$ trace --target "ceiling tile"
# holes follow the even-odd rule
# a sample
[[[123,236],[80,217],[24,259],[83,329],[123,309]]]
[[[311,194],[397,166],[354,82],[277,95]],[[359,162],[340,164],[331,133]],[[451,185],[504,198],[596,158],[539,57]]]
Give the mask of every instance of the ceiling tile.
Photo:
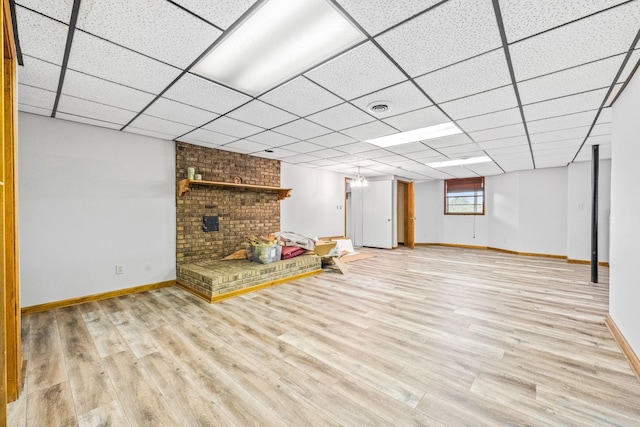
[[[483,163],[467,165],[465,167],[480,176],[488,176],[502,174],[503,172],[497,164],[493,162],[489,162],[487,163]]]
[[[301,76],[261,96],[259,99],[270,104],[274,105],[294,114],[301,116],[305,116],[344,102],[341,99],[303,76]]]
[[[80,31],[75,31],[68,64],[70,69],[82,72],[131,87],[153,93],[159,93],[180,74],[180,70],[103,40]]]
[[[528,140],[526,135],[515,137],[478,142],[478,145],[481,149],[486,150],[496,149],[515,146],[524,146],[528,149]]]
[[[533,165],[530,155],[528,158],[514,159],[505,160],[499,162],[500,165],[507,173],[516,171],[532,169]]]
[[[405,76],[397,68],[373,43],[367,42],[306,73],[307,77],[341,97],[348,100],[376,91],[404,80]]]
[[[426,73],[502,46],[493,7],[490,1],[475,2],[463,0],[451,0],[380,36],[376,39],[387,52],[413,77]]]
[[[383,121],[393,127],[401,131],[406,131],[435,125],[445,123],[450,121],[448,117],[436,106],[433,106],[413,111],[384,119]]]
[[[356,155],[360,158],[367,159],[376,159],[390,155],[392,153],[386,150],[382,149],[376,149],[370,151],[360,152]]]
[[[428,150],[420,152],[411,154],[411,158],[422,163],[427,163],[431,162],[444,161],[448,160],[447,157],[438,152],[434,150]],[[411,169],[414,170],[414,168]]]
[[[512,83],[503,48],[466,60],[425,75],[415,80],[436,103],[440,103],[474,94],[507,85]]]
[[[197,76],[188,73],[183,76],[163,94],[164,97],[210,111],[220,114],[224,114],[241,105],[248,102],[251,98],[238,92],[226,88]]]
[[[610,108],[604,108],[602,109],[600,114],[596,123],[600,124],[601,123],[608,123],[612,122],[613,119],[612,114],[612,108],[608,107]],[[594,111],[594,115],[595,117],[595,113]]]
[[[527,105],[523,107],[526,120],[528,121],[564,115],[598,109],[603,102],[608,89],[601,89],[584,93]]]
[[[438,151],[452,158],[476,157],[485,156],[484,152],[480,150],[477,144],[466,144],[462,145],[458,145],[446,147],[442,147],[438,148]]]
[[[623,54],[566,70],[518,83],[518,87],[522,103],[526,104],[559,97],[605,87],[608,88],[613,82],[614,78],[620,67],[625,55]]]
[[[44,108],[27,105],[19,103],[18,106],[18,110],[22,112],[32,113],[35,114],[47,116],[51,116],[52,108]]]
[[[263,151],[267,149],[271,149],[271,147],[267,145],[251,141],[243,139],[222,145],[219,149],[237,152],[241,152],[250,153],[256,152]]]
[[[510,45],[510,52],[516,78],[519,81],[542,75],[628,51],[640,25],[640,2],[633,1],[606,12],[598,14],[539,35]]]
[[[511,125],[495,128],[479,131],[468,133],[476,142],[478,142],[514,137],[524,135],[526,134],[525,129],[522,123]]]
[[[418,13],[431,7],[440,0],[413,1],[407,0],[388,2],[382,2],[378,0],[340,0],[338,1],[353,18],[371,35],[375,35],[386,29],[403,21]]]
[[[202,127],[205,129],[233,136],[240,138],[244,138],[261,133],[264,129],[253,125],[224,116],[223,116]]]
[[[370,151],[379,147],[365,142],[358,142],[336,147],[341,151],[352,154],[357,154],[357,153]]]
[[[62,93],[72,96],[106,104],[116,107],[136,111],[140,111],[154,99],[154,95],[105,80],[71,70],[67,70],[63,87]]]
[[[467,135],[463,134],[454,135],[423,141],[426,145],[432,148],[438,149],[445,147],[460,145],[464,145],[474,143]]]
[[[345,154],[345,153],[341,151],[329,148],[324,148],[323,146],[323,148],[317,151],[311,152],[310,154],[326,159],[338,157],[346,155]]]
[[[586,16],[607,8],[624,2],[625,0],[580,0],[565,1],[551,0],[500,0],[500,7],[506,34],[509,42],[513,42]]]
[[[491,148],[486,150],[490,156],[500,158],[504,158],[508,155],[516,154],[521,155],[526,155],[530,157],[531,150],[529,146],[526,142],[520,144],[500,147]]]
[[[391,134],[393,133],[397,133],[397,130],[380,121],[377,121],[344,130],[341,132],[356,139],[364,141],[370,139]]]
[[[322,167],[323,166],[334,166],[340,164],[336,162],[325,158],[322,158],[322,159],[309,162],[310,165]]]
[[[594,125],[591,135],[597,136],[598,135],[609,135],[612,133],[613,125],[612,123],[604,123],[600,124]]]
[[[271,131],[267,131],[248,137],[247,139],[269,145],[273,147],[277,147],[282,146],[293,143],[298,141],[297,139],[278,133]]]
[[[24,105],[52,110],[55,101],[56,93],[54,92],[25,85],[19,84],[18,91],[18,102]]]
[[[129,133],[133,133],[147,136],[160,139],[167,140],[171,141],[173,138],[171,134],[167,134],[153,130],[131,127],[127,127],[125,131]]]
[[[78,28],[148,56],[183,69],[189,65],[221,35],[221,31],[170,3],[150,0],[139,0],[134,2],[129,0],[81,2],[77,24]]]
[[[299,153],[308,153],[317,151],[322,149],[324,147],[305,141],[301,141],[282,147],[287,150],[292,151]]]
[[[172,0],[177,3],[189,10],[193,13],[224,29],[226,29],[238,19],[239,19],[244,12],[256,2],[255,0],[218,0],[213,2],[210,0]]]
[[[300,119],[275,128],[272,130],[299,139],[307,139],[330,133],[331,130],[319,125],[304,119]]]
[[[208,144],[217,146],[231,142],[237,139],[237,138],[219,133],[200,128],[194,130],[188,134],[180,138],[179,137],[179,141],[190,142],[195,141]]]
[[[319,158],[318,157],[306,154],[297,154],[299,155],[289,156],[283,159],[283,161],[288,162],[286,163],[297,164],[307,162],[311,162],[319,160]]]
[[[603,146],[606,145],[611,144],[612,140],[612,136],[609,134],[605,135],[590,136],[587,140],[585,144],[588,145],[599,145]]]
[[[16,17],[19,32],[21,52],[25,55],[29,55],[58,65],[62,65],[65,49],[68,30],[68,26],[16,5]]]
[[[265,152],[267,151],[259,152],[254,152],[252,155],[265,158],[278,159],[282,159],[288,157],[294,156],[299,154],[298,153],[281,148],[275,147],[268,149],[272,152]]]
[[[347,103],[342,104],[309,116],[308,119],[314,122],[336,131],[377,120],[352,105]]]
[[[18,81],[23,84],[49,90],[53,91],[57,91],[60,75],[61,67],[35,58],[24,55],[23,58],[24,66],[18,66]]]
[[[162,119],[144,114],[142,114],[135,119],[129,126],[161,133],[167,135],[172,135],[172,139],[176,138],[193,130],[193,126],[189,126],[184,124]]]
[[[369,112],[377,118],[386,118],[430,106],[433,103],[409,80],[404,82],[354,100],[352,103],[365,111],[370,111],[367,105],[381,101],[390,107],[386,112]]]
[[[257,100],[254,100],[231,112],[228,115],[239,120],[251,123],[264,128],[272,128],[296,119],[298,117]]]
[[[551,118],[532,121],[527,122],[528,129],[530,133],[537,133],[578,127],[591,125],[598,110],[592,110],[579,113],[560,116]]]
[[[555,131],[539,133],[530,134],[530,139],[533,145],[537,144],[549,142],[566,140],[579,139],[584,139],[589,131],[590,126],[586,126],[584,127],[580,127]]]
[[[61,95],[57,111],[60,113],[65,113],[73,115],[105,121],[117,124],[121,127],[132,119],[136,114],[136,112],[110,106],[65,95]]]
[[[219,116],[215,113],[194,107],[165,98],[158,98],[145,112],[145,114],[159,118],[197,127],[203,125]]]
[[[471,132],[505,126],[520,123],[523,121],[518,107],[510,109],[501,111],[482,115],[460,120],[457,121],[458,126],[466,132]]]
[[[71,13],[74,1],[70,0],[45,1],[39,0],[18,0],[16,6],[17,6],[16,10],[22,10],[22,6],[31,9],[47,16],[58,20],[67,23],[70,21]]]
[[[326,147],[336,147],[342,145],[348,144],[356,141],[357,140],[346,135],[336,132],[332,133],[315,138],[310,139],[309,141]]]
[[[393,153],[400,154],[405,154],[426,151],[433,151],[421,142],[413,142],[411,143],[398,145],[386,148],[388,151]]]
[[[517,102],[512,85],[506,87],[500,88],[441,104],[441,108],[456,120],[493,112],[512,108],[517,106]]]
[[[59,119],[81,123],[117,130],[121,128],[120,124],[84,117],[63,113],[57,113],[55,118]]]
[[[636,66],[640,60],[640,49],[636,49],[631,55],[620,76],[616,82],[625,82],[629,77],[631,73]]]

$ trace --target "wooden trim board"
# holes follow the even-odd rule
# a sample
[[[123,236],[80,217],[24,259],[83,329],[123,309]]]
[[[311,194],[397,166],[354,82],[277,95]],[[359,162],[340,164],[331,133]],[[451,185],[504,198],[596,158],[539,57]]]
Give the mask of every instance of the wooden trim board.
[[[22,308],[20,312],[24,315],[80,304],[92,301],[107,299],[129,294],[143,292],[175,285],[175,280],[170,280],[141,286],[123,289],[97,294],[46,303]]]
[[[632,369],[635,373],[639,380],[640,378],[640,360],[631,347],[620,330],[619,329],[613,319],[612,319],[608,313],[605,319],[605,323],[630,364]]]
[[[265,288],[277,285],[298,279],[322,273],[322,269],[318,269],[310,272],[303,273],[285,278],[267,282],[241,289],[218,295],[209,296],[191,287],[183,281],[179,279],[176,280],[176,285],[183,289],[208,302],[213,303]]]
[[[579,264],[590,265],[592,261],[588,260],[587,260],[567,259],[567,262],[573,264]],[[609,267],[609,262],[605,261],[599,261],[598,264],[599,266],[608,267]]]

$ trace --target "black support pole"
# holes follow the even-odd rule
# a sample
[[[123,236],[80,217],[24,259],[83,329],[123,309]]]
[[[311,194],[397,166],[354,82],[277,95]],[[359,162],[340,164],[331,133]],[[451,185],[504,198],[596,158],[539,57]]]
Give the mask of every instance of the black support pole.
[[[598,283],[598,194],[599,172],[599,145],[592,145],[592,201],[591,224],[591,283]]]

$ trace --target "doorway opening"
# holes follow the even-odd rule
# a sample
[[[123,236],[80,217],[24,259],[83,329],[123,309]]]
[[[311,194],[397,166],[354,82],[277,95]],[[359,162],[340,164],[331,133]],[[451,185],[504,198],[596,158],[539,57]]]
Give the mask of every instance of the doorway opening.
[[[415,240],[414,236],[415,232],[414,201],[413,182],[397,180],[397,202],[396,206],[397,230],[397,242],[398,246],[402,246],[413,249],[415,244]]]

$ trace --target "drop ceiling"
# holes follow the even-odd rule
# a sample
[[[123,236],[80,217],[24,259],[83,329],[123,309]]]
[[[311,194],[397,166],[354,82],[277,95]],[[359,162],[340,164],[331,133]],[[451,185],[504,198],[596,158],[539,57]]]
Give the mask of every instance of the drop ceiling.
[[[47,0],[20,0],[13,3],[22,63],[19,67],[19,110],[163,139],[180,141],[348,174],[378,175],[392,174],[415,180],[491,175],[520,170],[562,166],[591,158],[591,145],[599,144],[601,159],[611,156],[611,112],[604,104],[612,88],[632,77],[640,59],[640,1],[590,0],[469,0],[421,1],[337,0],[330,2],[365,34],[366,40],[261,95],[250,96],[194,74],[191,70],[203,55],[261,3],[248,0]],[[365,140],[451,121],[457,124],[462,134],[386,148],[376,147]],[[424,164],[474,156],[489,156],[493,162],[438,170]],[[390,103],[388,111],[372,112],[367,107],[378,100]]]

